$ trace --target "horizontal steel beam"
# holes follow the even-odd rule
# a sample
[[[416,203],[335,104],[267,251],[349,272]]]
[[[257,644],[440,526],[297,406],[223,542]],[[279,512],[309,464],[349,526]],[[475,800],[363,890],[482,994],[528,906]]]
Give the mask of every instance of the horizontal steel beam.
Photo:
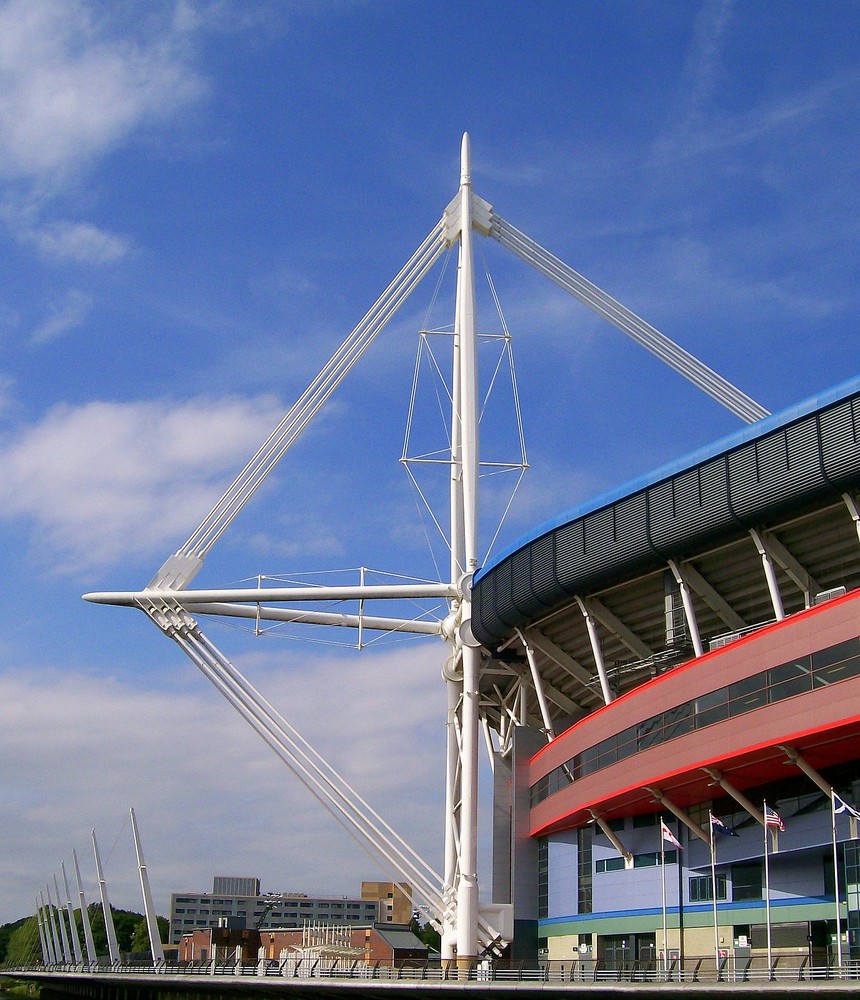
[[[285,588],[261,588],[197,590],[149,589],[137,592],[94,592],[83,595],[83,599],[91,603],[121,606],[138,606],[141,602],[170,601],[185,607],[216,602],[246,603],[297,601],[317,601],[451,599],[459,596],[456,585],[427,583],[426,584],[363,586],[320,587],[312,586]]]
[[[243,618],[252,620],[359,628],[376,631],[438,636],[442,634],[442,623],[438,621],[409,620],[302,609],[274,608],[258,605],[207,603],[193,606],[196,614]]]

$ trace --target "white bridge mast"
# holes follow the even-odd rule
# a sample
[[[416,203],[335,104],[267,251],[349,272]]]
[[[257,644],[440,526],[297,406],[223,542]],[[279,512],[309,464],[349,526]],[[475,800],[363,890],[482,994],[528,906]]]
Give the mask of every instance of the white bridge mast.
[[[449,240],[459,235],[459,260],[456,291],[452,384],[453,396],[451,470],[451,584],[459,589],[460,597],[452,602],[452,616],[447,640],[451,649],[446,680],[448,688],[449,724],[446,801],[448,805],[445,866],[446,896],[456,898],[456,924],[454,936],[448,927],[442,955],[448,959],[455,944],[458,963],[467,967],[478,956],[477,802],[478,787],[479,693],[481,653],[470,639],[471,599],[470,580],[478,565],[478,477],[479,471],[477,349],[469,134],[462,138],[460,187],[458,192],[459,232],[448,233]]]

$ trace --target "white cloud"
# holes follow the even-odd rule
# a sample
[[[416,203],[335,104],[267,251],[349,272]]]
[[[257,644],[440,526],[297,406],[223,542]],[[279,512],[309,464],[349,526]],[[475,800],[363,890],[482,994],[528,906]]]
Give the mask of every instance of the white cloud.
[[[144,17],[124,25],[125,36],[110,36],[111,17],[101,8],[72,0],[44,0],[35,4],[25,0],[9,0],[0,10],[0,174],[17,179],[44,179],[75,172],[110,150],[140,124],[163,119],[201,95],[206,87],[190,63],[182,32],[171,18]],[[138,28],[138,38],[132,38],[128,27]]]
[[[122,9],[79,0],[0,0],[0,180],[4,181],[2,217],[17,240],[34,246],[45,260],[101,265],[126,255],[128,240],[85,221],[44,221],[57,197],[71,192],[81,176],[140,130],[163,124],[206,93],[208,86],[194,66],[192,27],[200,31],[202,18],[183,19],[172,4]]]
[[[1,518],[26,519],[35,524],[34,541],[38,556],[47,557],[61,571],[78,571],[107,565],[118,559],[151,552],[193,529],[240,466],[277,423],[282,411],[272,398],[224,400],[196,399],[182,403],[143,402],[131,403],[92,402],[79,406],[58,405],[37,423],[0,438],[0,463],[5,471],[0,484]]]
[[[91,310],[93,302],[91,297],[78,290],[71,290],[65,297],[62,303],[53,309],[50,316],[38,326],[32,335],[31,340],[33,344],[43,344],[56,339],[66,333],[82,325]]]
[[[113,905],[142,909],[127,817],[128,806],[135,808],[157,909],[164,914],[172,891],[208,891],[214,874],[256,874],[266,889],[345,894],[357,893],[360,881],[384,874],[320,807],[287,769],[180,656],[171,666],[170,691],[148,689],[141,681],[48,670],[16,670],[0,675],[0,788],[4,818],[0,839],[0,871],[4,884],[0,921],[15,919],[32,909],[32,897],[75,847],[80,859],[89,898],[94,898],[94,874],[88,831],[95,826]],[[444,789],[445,695],[438,668],[444,653],[441,644],[424,643],[405,652],[361,656],[347,661],[267,651],[238,664],[272,703],[437,871],[441,864]]]
[[[22,231],[23,238],[35,245],[41,255],[47,259],[89,264],[102,264],[124,257],[129,249],[128,241],[88,223],[64,221]]]

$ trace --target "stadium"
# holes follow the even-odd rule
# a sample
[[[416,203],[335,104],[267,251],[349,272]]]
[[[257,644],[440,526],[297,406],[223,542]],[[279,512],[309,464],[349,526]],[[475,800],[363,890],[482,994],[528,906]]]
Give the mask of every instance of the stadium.
[[[474,579],[472,631],[491,656],[483,675],[484,710],[499,733],[509,732],[512,752],[495,766],[493,899],[514,904],[514,957],[617,963],[706,956],[732,959],[807,955],[812,964],[860,957],[860,867],[852,805],[860,801],[860,535],[860,378],[855,378],[583,504],[541,525],[480,570]]]

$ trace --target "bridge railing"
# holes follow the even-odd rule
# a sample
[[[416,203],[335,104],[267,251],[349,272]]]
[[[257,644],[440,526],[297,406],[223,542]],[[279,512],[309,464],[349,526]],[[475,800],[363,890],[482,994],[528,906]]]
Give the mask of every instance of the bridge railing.
[[[570,960],[545,961],[535,968],[522,963],[480,961],[468,970],[457,968],[456,964],[436,961],[406,961],[395,964],[370,963],[350,957],[309,959],[291,958],[281,961],[267,960],[252,962],[194,962],[166,963],[124,962],[109,964],[38,964],[0,967],[1,975],[41,978],[50,974],[83,976],[120,975],[182,977],[277,977],[290,979],[448,981],[587,983],[669,983],[686,984],[722,982],[860,980],[860,960],[848,960],[838,967],[835,961],[812,963],[807,953],[781,954],[769,964],[764,956],[715,960],[714,956],[688,956],[683,960],[671,959],[667,962],[650,960],[617,962],[576,957]]]

